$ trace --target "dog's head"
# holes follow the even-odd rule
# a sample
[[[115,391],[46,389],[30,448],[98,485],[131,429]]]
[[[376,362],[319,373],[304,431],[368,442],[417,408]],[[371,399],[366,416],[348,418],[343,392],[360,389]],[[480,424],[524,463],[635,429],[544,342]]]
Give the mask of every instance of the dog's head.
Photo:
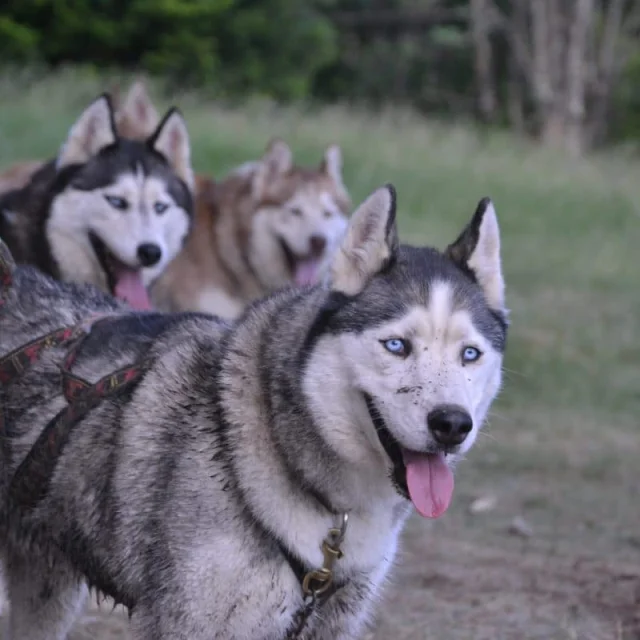
[[[500,385],[507,326],[498,223],[491,200],[481,200],[468,226],[443,253],[431,248],[415,248],[399,244],[395,218],[395,191],[390,187],[377,190],[353,214],[347,233],[330,266],[330,295],[312,330],[303,386],[314,416],[334,449],[352,465],[386,470],[398,492],[410,498],[422,516],[437,517],[447,509],[453,489],[452,463],[472,446]]]
[[[290,148],[282,140],[272,140],[262,160],[250,167],[251,192],[255,209],[252,221],[249,258],[266,288],[272,289],[291,283],[302,286],[318,282],[331,254],[346,228],[350,201],[342,180],[342,160],[340,147],[333,145],[328,148],[318,169],[307,169],[294,166]]]
[[[180,250],[190,227],[193,210],[192,194],[194,181],[190,160],[190,144],[185,122],[177,110],[171,109],[145,141],[125,139],[118,134],[109,97],[104,94],[91,104],[72,127],[56,159],[57,180],[47,222],[46,231],[53,255],[59,266],[63,279],[90,282],[140,308],[150,306],[146,287],[155,280]]]

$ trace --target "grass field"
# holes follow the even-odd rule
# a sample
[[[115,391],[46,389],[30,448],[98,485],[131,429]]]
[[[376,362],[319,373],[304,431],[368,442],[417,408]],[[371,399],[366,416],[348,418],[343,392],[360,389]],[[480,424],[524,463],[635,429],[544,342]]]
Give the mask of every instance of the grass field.
[[[432,523],[413,519],[406,534],[404,549],[372,638],[402,640],[573,640],[631,640],[640,638],[640,433],[640,161],[620,154],[573,162],[498,133],[480,134],[465,126],[445,128],[396,111],[375,116],[335,109],[306,113],[255,103],[232,111],[198,100],[196,96],[175,96],[188,121],[196,170],[220,175],[244,160],[257,158],[272,135],[284,135],[302,162],[319,162],[324,146],[337,141],[344,150],[346,182],[357,202],[382,182],[393,182],[398,189],[401,233],[405,241],[441,245],[453,240],[483,195],[492,196],[499,216],[512,325],[507,353],[505,386],[480,443],[459,468],[453,507],[442,520]],[[27,86],[14,78],[0,78],[0,167],[22,159],[53,157],[75,117],[105,84],[68,74]],[[125,638],[122,619],[105,615],[88,621],[76,638]],[[474,514],[469,508],[477,498],[487,498],[488,509]],[[519,516],[531,530],[515,534],[511,523]]]

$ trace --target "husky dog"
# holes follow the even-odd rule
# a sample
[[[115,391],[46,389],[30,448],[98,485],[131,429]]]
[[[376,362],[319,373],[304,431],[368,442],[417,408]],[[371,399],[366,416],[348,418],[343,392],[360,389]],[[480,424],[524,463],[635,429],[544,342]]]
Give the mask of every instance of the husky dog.
[[[412,506],[425,517],[441,517],[452,499],[454,462],[471,448],[499,387],[507,326],[497,218],[490,200],[482,199],[468,226],[446,251],[398,245],[394,188],[385,186],[372,194],[356,211],[329,267],[329,278],[314,287],[284,289],[253,303],[234,324],[200,313],[163,314],[131,311],[89,285],[56,282],[31,267],[14,268],[6,252],[0,278],[0,390],[3,396],[4,427],[0,469],[0,527],[10,599],[9,640],[60,640],[65,637],[91,586],[129,607],[135,640],[345,640],[362,636],[397,550],[399,535]]]
[[[346,229],[350,200],[342,179],[342,160],[340,148],[334,144],[328,147],[318,169],[294,166],[290,147],[280,139],[271,140],[261,161],[245,164],[217,183],[202,177],[198,179],[194,226],[183,251],[171,264],[152,289],[153,300],[159,308],[176,311],[193,310],[213,313],[228,318],[235,318],[249,302],[278,288],[292,283],[301,286],[317,284],[325,269],[332,252]]]
[[[127,301],[136,308],[148,308],[150,304],[147,288],[179,252],[190,227],[193,209],[192,196],[193,182],[188,134],[182,117],[176,109],[170,110],[145,142],[123,139],[116,131],[113,113],[108,95],[102,95],[88,107],[73,126],[56,159],[39,168],[25,187],[0,196],[0,236],[8,244],[18,263],[30,263],[56,278],[91,283]]]

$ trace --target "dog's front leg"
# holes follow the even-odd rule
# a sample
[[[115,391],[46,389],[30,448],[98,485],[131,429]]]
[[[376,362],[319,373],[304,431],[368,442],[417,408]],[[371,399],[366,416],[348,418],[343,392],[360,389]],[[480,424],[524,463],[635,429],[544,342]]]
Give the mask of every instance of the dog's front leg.
[[[37,555],[37,548],[29,556],[11,552],[7,553],[5,566],[8,596],[10,608],[7,624],[7,633],[3,637],[9,640],[64,640],[87,600],[88,590],[85,584],[69,566],[63,561],[51,563]]]

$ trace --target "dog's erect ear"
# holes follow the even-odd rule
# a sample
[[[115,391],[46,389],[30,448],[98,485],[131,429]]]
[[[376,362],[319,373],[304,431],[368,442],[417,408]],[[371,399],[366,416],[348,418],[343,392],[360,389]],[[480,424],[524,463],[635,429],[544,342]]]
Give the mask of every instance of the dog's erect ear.
[[[289,145],[279,138],[270,140],[265,153],[259,162],[253,175],[252,184],[252,192],[255,199],[260,200],[264,195],[268,188],[270,182],[290,171],[293,165],[293,155]]]
[[[151,100],[145,84],[142,80],[137,80],[131,87],[122,104],[116,111],[116,125],[120,136],[131,138],[144,139],[151,135],[157,127],[160,120],[160,117]]]
[[[104,148],[116,142],[117,138],[110,98],[107,94],[103,94],[93,102],[89,106],[71,128],[67,138],[58,155],[56,165],[58,169],[75,164],[84,164]]]
[[[177,108],[171,108],[167,113],[147,142],[153,149],[165,157],[178,177],[182,179],[193,193],[195,183],[191,160],[190,142],[185,120]]]
[[[484,293],[489,306],[496,311],[505,312],[505,286],[502,272],[500,252],[500,235],[496,213],[492,201],[488,198],[483,198],[478,205],[472,219],[454,243],[446,249],[445,254],[454,262],[463,268],[471,271]]]
[[[351,210],[351,198],[343,181],[342,170],[343,161],[341,148],[335,144],[329,146],[326,150],[320,167],[320,171],[330,178],[333,183],[335,192],[334,195],[336,201],[345,215]]]
[[[372,278],[386,267],[396,256],[399,244],[396,222],[396,193],[393,185],[386,185],[372,193],[356,210],[351,217],[348,228],[340,246],[333,257],[330,270],[330,289],[352,296],[361,292]]]
[[[334,144],[329,146],[326,150],[321,165],[321,171],[330,177],[333,181],[339,185],[343,185],[342,170],[343,161],[341,148],[337,145]]]

